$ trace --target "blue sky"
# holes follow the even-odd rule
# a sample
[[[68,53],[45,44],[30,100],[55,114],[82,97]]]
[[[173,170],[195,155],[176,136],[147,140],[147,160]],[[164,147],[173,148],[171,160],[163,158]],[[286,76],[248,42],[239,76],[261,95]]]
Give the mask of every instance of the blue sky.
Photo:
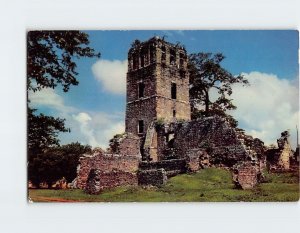
[[[272,143],[276,144],[276,140],[283,130],[290,129],[292,136],[292,142],[295,146],[295,126],[298,122],[299,111],[298,98],[299,93],[298,82],[298,32],[290,30],[280,31],[248,31],[221,31],[206,30],[202,31],[84,31],[89,34],[90,46],[101,53],[101,59],[91,59],[87,58],[78,60],[77,66],[79,85],[71,87],[69,93],[63,93],[61,88],[31,94],[32,105],[38,108],[40,112],[47,114],[66,118],[66,125],[71,128],[71,134],[65,133],[60,135],[62,144],[77,141],[103,147],[107,146],[109,140],[114,134],[124,130],[125,104],[125,86],[127,53],[132,42],[136,39],[143,41],[155,36],[165,36],[167,41],[175,43],[179,42],[185,46],[188,53],[203,52],[221,52],[227,57],[221,65],[234,74],[243,73],[249,80],[252,86],[248,87],[235,86],[232,97],[238,108],[233,114],[240,121],[240,127],[245,128],[247,133],[262,139],[268,144]]]

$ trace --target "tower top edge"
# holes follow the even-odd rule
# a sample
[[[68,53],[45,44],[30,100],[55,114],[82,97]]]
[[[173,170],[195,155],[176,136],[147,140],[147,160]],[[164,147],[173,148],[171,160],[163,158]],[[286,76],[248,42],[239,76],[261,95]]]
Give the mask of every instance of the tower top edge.
[[[179,42],[175,44],[170,42],[166,41],[164,37],[155,36],[145,41],[141,41],[137,39],[132,43],[130,48],[128,52],[128,54],[131,54],[151,45],[161,47],[163,46],[175,49],[180,50],[185,53],[186,53],[186,51],[185,46],[180,43]]]

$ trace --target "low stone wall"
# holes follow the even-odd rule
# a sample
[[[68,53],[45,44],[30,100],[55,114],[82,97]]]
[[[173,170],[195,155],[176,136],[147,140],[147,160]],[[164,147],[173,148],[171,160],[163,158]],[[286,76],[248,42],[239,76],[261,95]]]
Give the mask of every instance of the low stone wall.
[[[173,159],[171,160],[164,160],[156,162],[145,162],[144,160],[142,163],[141,161],[139,166],[140,170],[152,170],[163,169],[165,170],[168,177],[170,177],[181,173],[185,173],[187,171],[186,160],[184,159]]]
[[[96,152],[93,156],[85,156],[80,158],[79,162],[80,162],[77,173],[76,184],[76,188],[84,189],[91,169],[97,169],[103,172],[110,173],[116,171],[121,171],[127,173],[136,173],[138,169],[140,158],[135,156],[123,156],[112,154],[105,154],[100,152]],[[103,175],[102,175],[102,177],[108,177]],[[104,179],[101,181],[105,183]]]
[[[104,189],[128,185],[138,185],[138,181],[136,173],[125,172],[120,170],[114,170],[110,172],[104,172],[98,169],[91,169],[84,189],[86,193],[93,194],[97,194],[103,190]]]
[[[140,170],[138,173],[138,184],[144,186],[150,186],[148,185],[154,186],[158,186],[158,187],[166,184],[167,180],[167,175],[165,170],[161,168],[160,169],[144,170]]]

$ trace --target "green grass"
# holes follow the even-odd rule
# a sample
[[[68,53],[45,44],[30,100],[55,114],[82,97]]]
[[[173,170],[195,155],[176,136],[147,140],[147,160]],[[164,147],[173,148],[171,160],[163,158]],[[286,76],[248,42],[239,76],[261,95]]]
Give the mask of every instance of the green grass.
[[[179,175],[168,180],[168,183],[163,187],[159,188],[153,187],[149,188],[135,187],[120,187],[104,191],[98,195],[89,195],[78,189],[70,190],[59,190],[33,189],[29,190],[29,197],[34,202],[49,202],[53,201],[64,202],[74,201],[97,202],[186,202],[211,202],[244,201],[248,202],[257,201],[299,201],[299,176],[290,173],[278,174],[266,174],[266,181],[262,183],[252,190],[246,190],[236,189],[233,185],[230,172],[223,169],[211,168],[201,170],[194,174],[187,174]]]

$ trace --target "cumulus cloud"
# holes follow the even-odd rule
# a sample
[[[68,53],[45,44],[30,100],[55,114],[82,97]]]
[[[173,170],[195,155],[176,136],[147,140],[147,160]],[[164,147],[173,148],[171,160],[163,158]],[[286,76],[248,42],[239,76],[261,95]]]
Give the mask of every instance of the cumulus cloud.
[[[237,84],[233,86],[233,93],[231,97],[237,107],[237,109],[231,113],[239,122],[240,127],[245,129],[248,134],[261,139],[267,144],[276,144],[276,139],[280,137],[280,133],[285,130],[290,130],[291,137],[291,141],[294,147],[296,146],[296,125],[299,125],[299,91],[298,86],[295,85],[295,80],[291,80],[281,79],[275,75],[257,72],[252,72],[243,74],[246,79],[248,79],[251,85],[247,88]]]
[[[292,146],[296,147],[296,125],[299,125],[299,92],[297,79],[291,80],[281,79],[275,75],[257,72],[252,72],[243,74],[249,81],[251,85],[248,88],[241,85],[233,85],[233,93],[231,97],[238,108],[230,113],[239,121],[239,126],[247,131],[245,132],[261,139],[267,144],[276,144],[276,139],[280,137],[281,132],[288,129],[290,130]],[[57,111],[55,115],[66,119],[66,127],[71,127],[71,133],[66,133],[60,134],[62,144],[78,141],[84,144],[106,148],[110,139],[116,134],[124,132],[124,112],[120,113],[92,112],[66,105],[62,96],[56,93],[55,90],[48,88],[38,92],[29,92],[30,106],[37,107],[45,106]],[[94,64],[93,69],[98,78],[103,83],[105,90],[120,94],[125,93],[125,86],[127,63],[119,61],[100,61]],[[211,98],[216,99],[216,93],[211,93]],[[110,69],[113,74],[110,74]]]
[[[127,64],[128,64],[127,60],[122,61],[118,60],[112,60],[114,61],[106,60],[100,60],[93,64],[92,69],[92,71],[95,77],[101,84],[104,90],[110,92],[114,94],[125,94],[126,90],[126,82]]]
[[[64,105],[63,102],[63,98],[57,94],[55,93],[54,89],[49,88],[45,88],[40,91],[35,92],[31,91],[29,93],[29,98],[31,102],[33,105],[42,106],[47,106],[57,108],[61,107]]]
[[[50,88],[47,88],[37,92],[29,92],[30,106],[35,107],[33,108],[47,107],[54,111],[54,116],[66,119],[65,126],[71,129],[71,133],[60,133],[59,137],[61,141],[61,144],[65,144],[78,141],[83,144],[88,144],[94,147],[100,147],[104,149],[108,147],[109,141],[115,134],[124,132],[124,113],[116,112],[118,113],[92,112],[87,112],[71,106],[66,105],[63,97]]]
[[[115,134],[124,132],[125,127],[124,126],[124,121],[121,119],[115,118],[108,114],[99,112],[93,113],[80,112],[80,113],[72,115],[73,120],[75,120],[75,124],[70,121],[71,125],[73,123],[74,135],[77,135],[77,140],[80,140],[82,143],[91,145],[91,146],[95,147],[99,146],[104,149],[108,147],[109,139],[111,139]]]
[[[44,106],[52,108],[58,110],[62,112],[68,112],[74,110],[71,106],[69,106],[65,105],[63,98],[58,94],[56,93],[54,89],[49,88],[45,88],[40,91],[35,92],[31,91],[28,93],[28,97],[30,101],[30,105],[38,107],[40,106]]]

